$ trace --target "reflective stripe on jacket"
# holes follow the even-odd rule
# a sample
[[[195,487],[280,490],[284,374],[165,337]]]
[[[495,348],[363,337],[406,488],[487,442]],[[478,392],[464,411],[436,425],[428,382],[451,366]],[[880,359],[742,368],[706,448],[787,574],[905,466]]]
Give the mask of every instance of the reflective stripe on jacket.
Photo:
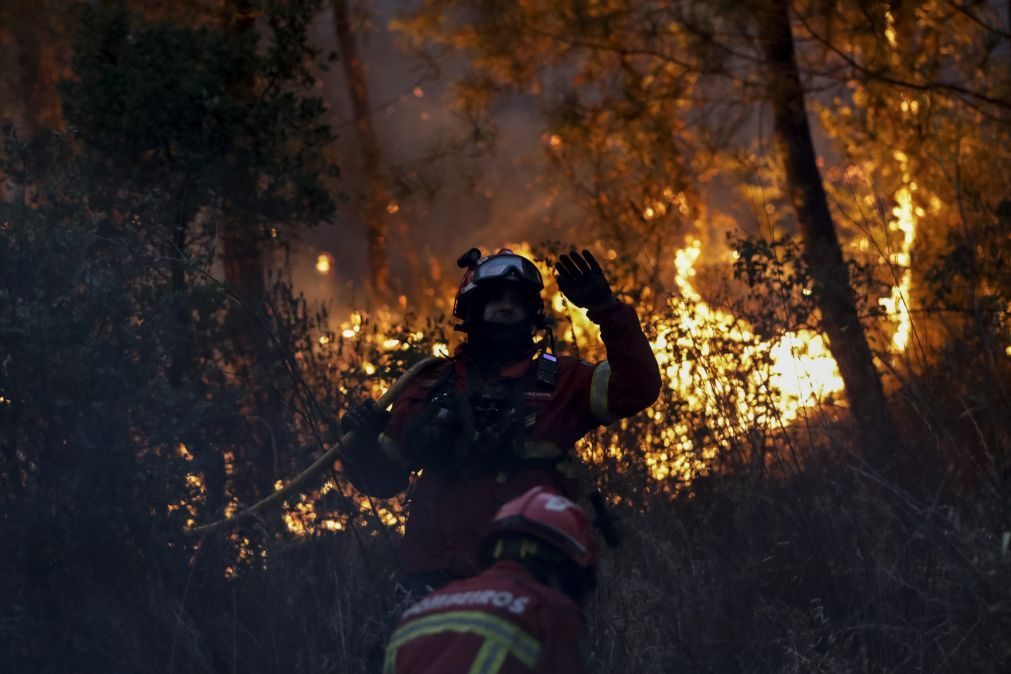
[[[546,672],[579,674],[585,671],[583,648],[585,630],[581,609],[567,597],[536,582],[531,574],[519,564],[502,560],[475,578],[453,583],[427,597],[405,612],[387,647],[384,674],[444,674],[448,672],[474,674],[525,674]]]

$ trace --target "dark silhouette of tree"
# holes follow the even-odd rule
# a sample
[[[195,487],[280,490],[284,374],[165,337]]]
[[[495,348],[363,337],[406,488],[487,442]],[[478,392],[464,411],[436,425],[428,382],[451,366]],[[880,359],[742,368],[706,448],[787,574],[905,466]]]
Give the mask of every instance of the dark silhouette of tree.
[[[230,311],[223,315],[231,348],[223,352],[235,377],[249,385],[244,400],[236,402],[258,430],[233,445],[238,495],[244,502],[272,490],[278,463],[275,447],[286,446],[275,377],[282,370],[269,329],[275,319],[266,305],[265,253],[333,214],[330,180],[335,170],[324,151],[332,138],[321,99],[306,94],[313,82],[304,62],[312,56],[304,32],[316,3],[282,3],[268,6],[263,18],[266,37],[249,27],[203,25],[191,28],[163,22],[146,23],[127,13],[102,10],[86,14],[74,61],[76,77],[63,87],[64,114],[83,139],[79,160],[95,172],[94,193],[116,205],[118,218],[140,217],[150,226],[175,290],[181,297],[199,269],[193,257],[220,254]],[[177,386],[194,376],[194,316],[192,308],[180,303],[171,309],[179,327],[174,331],[170,381]],[[221,456],[207,459],[219,467],[209,473],[222,476]],[[251,21],[251,14],[238,14],[235,20]],[[112,195],[128,195],[124,206]]]
[[[772,2],[756,11],[768,82],[768,100],[773,110],[775,140],[786,169],[787,191],[803,235],[805,260],[814,283],[813,292],[831,348],[846,386],[847,399],[862,434],[881,452],[894,452],[900,447],[881,382],[858,314],[856,298],[828,203],[817,161],[805,104],[805,92],[801,82],[796,59],[788,4],[779,2]]]
[[[372,109],[366,75],[366,68],[359,52],[358,41],[346,0],[332,0],[333,22],[339,48],[341,63],[352,111],[353,123],[364,177],[364,195],[362,199],[361,213],[366,226],[366,247],[368,258],[368,281],[370,290],[378,299],[389,295],[389,271],[387,205],[392,201],[383,171],[380,142],[372,121]]]
[[[221,257],[226,280],[239,300],[245,305],[247,310],[233,313],[233,327],[237,339],[244,343],[251,365],[263,360],[269,348],[265,332],[259,329],[257,323],[262,315],[266,284],[262,246],[269,237],[263,224],[247,220],[248,214],[239,209],[232,213],[225,212],[224,223],[221,233]],[[225,31],[234,33],[237,41],[253,39],[255,20],[255,5],[248,0],[229,0],[222,6],[222,24]],[[235,71],[233,80],[223,83],[234,98],[248,105],[255,101],[257,87],[254,70],[246,68]],[[237,193],[256,194],[256,173],[244,172],[235,175]]]

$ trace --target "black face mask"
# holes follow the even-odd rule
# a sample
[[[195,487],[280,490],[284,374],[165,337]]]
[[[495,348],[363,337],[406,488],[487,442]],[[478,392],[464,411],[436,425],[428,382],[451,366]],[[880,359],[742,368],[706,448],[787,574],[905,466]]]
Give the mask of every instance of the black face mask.
[[[530,350],[533,345],[532,325],[530,321],[522,321],[512,324],[497,324],[479,320],[469,331],[467,340],[471,357],[479,361],[495,363],[504,363],[518,359]]]

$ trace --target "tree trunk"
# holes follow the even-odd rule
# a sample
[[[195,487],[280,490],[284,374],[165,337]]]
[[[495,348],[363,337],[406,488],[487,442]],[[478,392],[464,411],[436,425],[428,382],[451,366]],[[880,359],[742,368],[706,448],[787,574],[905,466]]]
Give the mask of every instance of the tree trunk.
[[[346,0],[332,0],[334,24],[344,73],[351,101],[356,136],[361,155],[366,182],[366,195],[363,212],[366,228],[367,247],[369,259],[369,278],[370,290],[377,296],[387,295],[389,290],[389,267],[387,245],[386,207],[391,199],[382,174],[379,144],[372,122],[371,110],[364,66],[359,56],[356,38],[350,24],[349,13]]]
[[[796,59],[788,4],[783,0],[770,0],[760,18],[760,38],[766,61],[770,100],[774,115],[774,136],[785,165],[789,194],[802,232],[805,259],[814,283],[813,291],[832,353],[838,364],[854,419],[876,456],[885,457],[890,466],[899,447],[897,435],[888,410],[886,397],[857,310],[856,301],[818,167]]]
[[[238,216],[225,212],[220,238],[222,262],[226,280],[230,288],[247,306],[234,313],[251,318],[259,311],[265,292],[262,245],[259,232],[249,227]],[[250,0],[228,0],[224,7],[226,27],[238,33],[245,33],[253,29],[255,21],[254,11]],[[255,81],[235,81],[232,86],[240,98],[254,99]],[[255,185],[246,185],[245,189],[255,189]]]
[[[170,258],[170,275],[174,301],[178,303],[176,318],[178,332],[172,354],[169,370],[169,381],[172,386],[178,387],[189,370],[192,357],[192,321],[186,295],[187,285],[185,267],[185,259],[189,224],[185,214],[178,213],[173,224],[172,244],[168,254]]]
[[[254,419],[266,419],[271,437],[280,434],[283,423],[278,415],[282,407],[270,381],[271,345],[270,336],[264,328],[266,288],[262,237],[258,227],[245,222],[241,212],[228,212],[226,205],[219,239],[222,265],[227,286],[241,303],[228,311],[229,333],[236,347],[237,361],[234,366],[239,376],[249,382],[249,398],[242,407],[242,417],[249,428],[257,428]],[[251,503],[272,492],[275,476],[275,459],[271,441],[250,430],[234,448],[235,472],[232,477],[234,494],[243,502]],[[223,6],[225,27],[240,34],[253,30],[255,23],[255,8],[250,0],[227,0]],[[236,80],[231,86],[238,97],[252,101],[256,95],[255,80]],[[255,175],[241,174],[235,178],[247,183],[242,189],[251,193],[255,192]]]
[[[226,213],[221,238],[222,254],[225,276],[229,285],[251,309],[258,309],[265,290],[262,253],[259,232],[251,229],[237,218]],[[250,0],[231,0],[225,5],[226,17],[226,25],[238,33],[245,33],[253,29],[255,21],[254,11]],[[233,85],[240,97],[253,98],[255,94],[253,81],[235,81]],[[248,188],[252,189],[256,187],[249,184]]]

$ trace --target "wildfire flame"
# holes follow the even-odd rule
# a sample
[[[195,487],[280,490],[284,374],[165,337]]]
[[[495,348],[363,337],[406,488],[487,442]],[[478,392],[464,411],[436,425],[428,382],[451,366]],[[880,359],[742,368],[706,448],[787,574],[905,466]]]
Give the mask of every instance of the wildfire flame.
[[[806,408],[815,407],[844,386],[836,364],[821,336],[809,331],[789,332],[774,340],[759,340],[747,322],[705,301],[694,285],[695,265],[703,253],[701,240],[693,239],[674,255],[675,280],[681,299],[670,301],[670,318],[653,318],[657,336],[651,343],[669,390],[691,410],[699,412],[728,434],[751,426],[776,427],[796,421]],[[700,472],[715,455],[715,448],[695,448],[689,424],[654,411],[654,420],[665,424],[658,437],[646,438],[661,450],[646,453],[645,461],[652,476],[659,481],[672,478],[687,482]],[[568,306],[560,292],[555,291],[549,298],[556,312],[569,315],[570,323],[563,337],[584,349],[599,341],[599,331],[582,310]],[[752,408],[753,392],[758,391],[771,402],[771,410]],[[717,343],[720,339],[735,342],[737,347],[723,353]],[[738,382],[728,373],[749,372],[748,381]],[[599,460],[598,454],[584,446],[584,459]],[[723,403],[727,400],[736,401],[734,408],[728,411]],[[604,450],[611,455],[622,450],[614,445]]]
[[[753,428],[781,428],[789,425],[845,388],[837,366],[821,335],[805,330],[786,333],[772,339],[759,339],[750,324],[725,308],[709,304],[695,285],[696,265],[703,256],[703,242],[693,238],[673,256],[674,278],[678,293],[668,301],[668,310],[661,316],[645,317],[656,336],[650,341],[671,396],[714,428],[717,440],[697,447],[691,419],[657,407],[645,413],[652,424],[641,441],[646,454],[635,459],[645,464],[651,477],[659,482],[685,483],[707,469],[727,439]],[[296,502],[283,504],[283,517],[288,531],[297,536],[347,529],[351,522],[373,521],[400,530],[403,525],[403,513],[397,505],[375,507],[371,500],[354,497],[359,511],[352,516],[317,512],[316,499],[339,487],[331,479],[315,494],[300,494]],[[890,229],[902,233],[901,245],[889,260],[903,271],[890,296],[881,300],[896,328],[891,347],[899,352],[906,347],[911,327],[906,306],[910,283],[909,252],[915,238],[916,217],[920,214],[911,199],[916,185],[910,181],[897,193]],[[392,336],[400,318],[392,310],[378,310],[369,314],[355,310],[332,332],[345,340],[367,344],[384,353],[412,350],[426,335],[420,331]],[[568,318],[560,337],[579,348],[582,355],[591,359],[604,356],[598,327],[587,318],[584,311],[568,304],[547,269],[543,269],[548,303],[557,313]],[[582,441],[577,448],[584,461],[599,462],[605,457],[620,457],[632,449],[623,446],[621,432],[629,422],[624,421],[592,442]],[[375,376],[378,365],[363,358],[356,363],[362,373],[372,379],[370,394],[377,398],[392,382]],[[202,497],[203,483],[197,475],[186,476],[192,497],[185,506],[192,518]],[[430,348],[433,355],[448,356],[448,344],[436,341]],[[536,258],[527,244],[512,244],[509,248],[532,259]],[[333,348],[331,338],[320,338],[318,348]],[[767,404],[753,405],[757,391]],[[234,513],[237,504],[229,502],[225,515]],[[185,446],[180,446],[179,455],[189,460]],[[606,258],[615,259],[617,251],[607,251]],[[350,392],[338,381],[338,389],[345,394]]]
[[[896,192],[895,199],[896,204],[892,211],[893,218],[888,221],[888,231],[900,233],[902,237],[897,251],[890,254],[888,261],[898,273],[898,283],[892,287],[889,296],[880,299],[879,303],[895,326],[890,347],[895,354],[905,351],[911,334],[912,326],[909,308],[909,295],[912,277],[911,268],[911,250],[915,240],[916,226],[916,218],[924,214],[923,209],[913,205],[913,194],[917,189],[917,184],[911,180],[908,170],[908,157],[902,151],[896,151],[895,158],[899,161],[903,176],[903,186]]]

